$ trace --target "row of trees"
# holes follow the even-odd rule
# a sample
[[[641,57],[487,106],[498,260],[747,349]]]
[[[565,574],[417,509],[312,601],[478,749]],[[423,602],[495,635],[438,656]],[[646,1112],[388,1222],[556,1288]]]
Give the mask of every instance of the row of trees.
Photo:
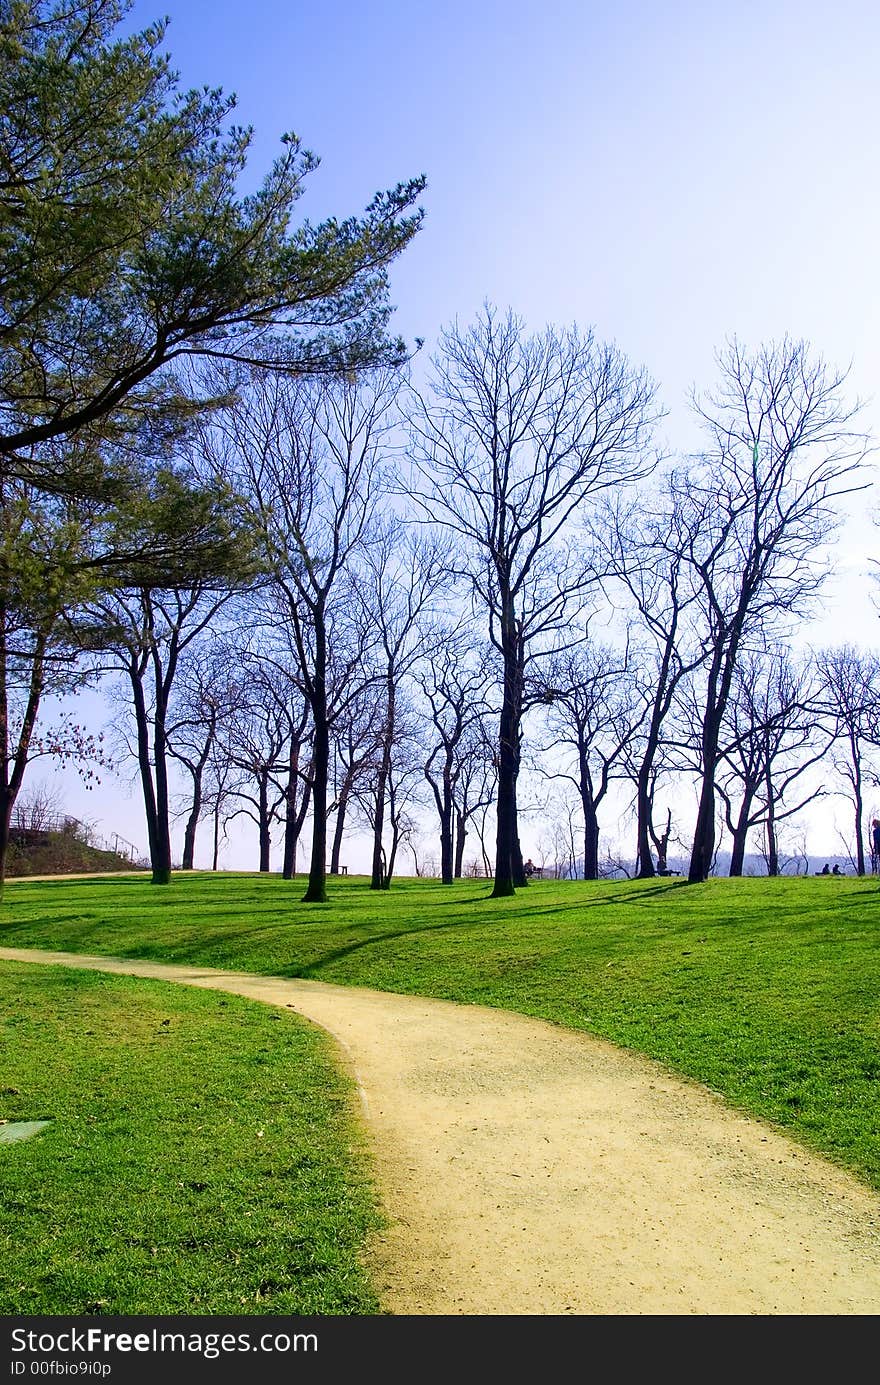
[[[156,883],[171,876],[171,764],[181,766],[192,785],[183,858],[189,865],[202,813],[253,812],[266,867],[273,816],[283,810],[287,875],[306,821],[311,830],[306,901],[324,900],[328,851],[334,868],[349,811],[362,813],[373,832],[372,887],[389,883],[416,783],[425,786],[437,807],[443,880],[452,879],[470,820],[488,811],[494,824],[493,895],[524,885],[518,789],[529,733],[548,738],[548,773],[573,773],[583,807],[585,871],[597,870],[599,805],[614,778],[633,782],[639,875],[653,874],[668,842],[657,791],[684,774],[699,786],[688,879],[706,879],[716,852],[720,801],[732,832],[771,824],[791,810],[800,765],[819,753],[816,706],[830,707],[829,660],[809,674],[777,655],[820,593],[837,500],[860,485],[867,444],[844,397],[844,381],[803,343],[786,340],[749,352],[733,341],[719,353],[717,388],[692,400],[705,438],[700,454],[680,460],[660,455],[657,386],[619,350],[576,327],[528,333],[520,320],[487,304],[472,327],[446,330],[423,382],[416,381],[404,344],[388,337],[387,267],[418,231],[420,178],[376,198],[363,218],[291,229],[291,209],[314,162],[292,137],[258,195],[235,196],[250,137],[225,125],[229,104],[216,93],[181,94],[159,51],[162,29],[111,42],[123,11],[109,0],[84,0],[58,11],[36,0],[3,10],[5,106],[0,221],[6,255],[0,350],[2,577],[0,862],[25,768],[35,752],[40,699],[111,671],[124,677]],[[802,743],[777,705],[792,682],[808,734]],[[618,635],[604,647],[591,635],[613,613]],[[58,747],[89,762],[86,744],[57,735]]]
[[[291,376],[334,375],[403,360],[407,347],[389,334],[388,267],[420,229],[422,176],[377,195],[361,217],[295,225],[292,212],[317,161],[292,133],[282,136],[282,153],[257,189],[244,197],[236,190],[247,169],[252,132],[233,123],[234,100],[213,89],[183,91],[163,52],[165,24],[132,34],[121,31],[130,5],[123,0],[13,0],[0,6],[0,791],[0,873],[5,859],[11,815],[34,745],[40,701],[74,680],[86,633],[72,616],[89,602],[117,591],[246,576],[251,558],[242,548],[243,508],[228,488],[193,472],[181,450],[194,423],[219,404],[193,363],[208,361],[249,362]],[[83,752],[80,740],[60,737],[61,753]]]
[[[340,380],[297,379],[250,371],[214,379],[235,402],[198,427],[191,464],[244,499],[257,574],[238,581],[120,591],[84,612],[104,652],[93,667],[126,672],[156,878],[171,872],[168,757],[184,766],[192,780],[183,863],[189,866],[199,812],[251,814],[258,826],[261,868],[268,869],[272,820],[285,820],[284,874],[290,875],[304,823],[312,825],[307,899],[323,899],[325,868],[336,870],[349,813],[373,834],[372,885],[388,885],[400,845],[430,797],[437,811],[442,879],[461,871],[467,825],[494,821],[493,889],[499,895],[523,882],[517,795],[527,724],[526,764],[574,783],[583,817],[583,872],[592,879],[599,871],[599,814],[613,783],[632,784],[639,875],[665,869],[672,824],[668,802],[685,776],[699,788],[689,878],[705,879],[713,867],[720,826],[732,834],[732,870],[741,873],[749,832],[764,830],[771,873],[778,869],[777,829],[825,789],[808,772],[845,745],[856,820],[861,825],[864,751],[875,736],[877,695],[874,662],[847,648],[799,659],[785,645],[821,588],[835,499],[857,486],[864,440],[850,430],[837,379],[799,343],[785,342],[748,358],[734,342],[720,357],[721,388],[698,405],[717,447],[680,466],[666,466],[649,447],[653,393],[620,356],[573,332],[529,335],[519,321],[487,307],[474,327],[445,333],[430,390],[416,391],[400,370],[383,369]],[[613,618],[619,638],[598,640],[592,632]]]
[[[445,631],[425,608],[405,639],[405,668],[388,682],[389,653],[366,606],[347,632],[350,643],[333,665],[327,821],[329,872],[339,873],[346,833],[356,829],[371,836],[376,887],[388,886],[403,847],[409,848],[417,871],[430,869],[448,883],[467,871],[490,875],[498,773],[499,666],[470,630]],[[310,819],[314,736],[295,661],[278,639],[279,629],[252,598],[227,608],[224,628],[191,644],[177,668],[172,707],[154,751],[165,784],[175,765],[183,769],[178,809],[185,821],[182,867],[193,866],[198,821],[212,824],[215,867],[221,834],[243,816],[255,824],[259,869],[269,870],[272,832],[283,827],[283,876],[294,875],[299,842]],[[851,802],[853,864],[864,872],[865,797],[877,788],[880,669],[875,659],[846,647],[804,657],[780,647],[752,657],[737,673],[724,723],[716,779],[719,832],[730,846],[730,874],[742,874],[750,841],[759,846],[770,875],[783,869],[786,829],[818,797],[840,792]],[[552,660],[526,712],[525,815],[566,824],[565,840],[549,847],[566,872],[596,879],[612,862],[607,828],[621,794],[634,805],[647,745],[655,666],[633,638],[628,647],[591,641]],[[648,821],[651,849],[643,876],[667,869],[671,848],[680,849],[692,809],[682,810],[682,785],[698,785],[700,726],[694,688],[681,685],[661,734],[652,780]],[[166,593],[129,630],[128,671],[138,632],[147,628],[165,652],[188,639],[178,623],[184,603],[177,592],[173,612]],[[125,701],[142,712],[142,734],[150,734],[153,673]],[[402,594],[397,573],[384,568],[377,593],[389,602]],[[149,776],[144,784],[153,817],[156,797]],[[626,870],[636,858],[635,816]]]

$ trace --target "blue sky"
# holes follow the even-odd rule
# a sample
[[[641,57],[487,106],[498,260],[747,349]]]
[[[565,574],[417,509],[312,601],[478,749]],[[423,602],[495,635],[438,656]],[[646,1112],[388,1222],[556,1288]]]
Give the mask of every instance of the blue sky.
[[[688,449],[694,440],[686,405],[688,389],[713,384],[714,352],[731,333],[752,345],[785,334],[806,338],[832,365],[851,368],[851,395],[867,399],[863,424],[880,438],[878,315],[880,303],[880,83],[880,6],[865,0],[768,0],[737,3],[557,0],[538,6],[515,0],[284,3],[280,0],[171,0],[166,47],[185,87],[207,84],[238,94],[238,120],[256,129],[250,174],[256,183],[278,151],[280,133],[293,130],[321,160],[299,205],[310,221],[360,212],[376,190],[425,173],[425,227],[391,271],[394,328],[409,339],[424,337],[428,353],[444,324],[473,319],[485,299],[518,312],[532,328],[575,322],[614,342],[656,379],[668,410],[667,444]],[[872,497],[858,499],[837,546],[841,578],[829,589],[815,639],[878,644],[868,559],[875,546]],[[140,27],[164,12],[139,0],[128,21]],[[139,842],[143,836],[136,797],[121,808]]]
[[[237,94],[239,119],[256,130],[251,168],[255,183],[276,154],[281,131],[292,130],[322,159],[299,205],[309,219],[360,212],[375,191],[420,173],[427,176],[425,227],[391,271],[396,328],[409,338],[424,337],[429,350],[443,324],[473,318],[485,298],[516,311],[533,327],[576,321],[617,344],[657,379],[669,411],[669,444],[688,446],[687,391],[712,383],[715,349],[733,332],[748,344],[787,334],[808,339],[832,364],[852,368],[853,395],[873,394],[879,359],[874,334],[880,300],[878,164],[880,7],[866,0],[717,3],[561,0],[540,7],[514,0],[481,3],[283,3],[279,0],[180,0],[172,11],[166,44],[184,86],[211,83]],[[130,18],[140,24],[160,12],[140,0]]]
[[[255,127],[254,179],[269,165],[282,130],[293,130],[322,160],[299,206],[310,219],[360,210],[375,190],[421,172],[428,177],[425,229],[392,272],[399,329],[430,341],[443,321],[473,315],[484,297],[514,307],[536,326],[573,319],[590,323],[648,366],[671,397],[711,373],[713,347],[732,330],[749,341],[785,331],[808,338],[836,362],[869,357],[880,276],[876,266],[879,7],[866,3],[623,3],[367,3],[320,4],[183,0],[171,11],[167,46],[186,86],[207,82],[237,93],[239,118]],[[144,20],[157,11],[140,0],[131,17]]]

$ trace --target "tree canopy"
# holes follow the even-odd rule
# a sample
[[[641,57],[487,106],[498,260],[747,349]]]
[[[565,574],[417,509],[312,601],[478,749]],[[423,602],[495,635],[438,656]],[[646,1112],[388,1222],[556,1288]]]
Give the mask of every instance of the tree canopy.
[[[282,151],[256,192],[239,195],[253,131],[231,122],[235,99],[218,89],[184,90],[163,52],[164,21],[135,34],[120,32],[130,0],[0,0],[0,447],[4,473],[63,490],[55,456],[46,456],[42,445],[78,430],[116,427],[181,401],[176,367],[191,357],[218,356],[261,361],[311,373],[404,356],[404,344],[388,336],[387,266],[417,232],[423,213],[413,206],[425,183],[420,176],[376,195],[362,216],[294,226],[291,214],[317,161],[292,132],[281,136]]]

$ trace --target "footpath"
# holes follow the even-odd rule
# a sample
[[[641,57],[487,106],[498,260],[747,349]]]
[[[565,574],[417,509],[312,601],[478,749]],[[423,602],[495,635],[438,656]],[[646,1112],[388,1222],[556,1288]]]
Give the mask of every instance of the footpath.
[[[874,1315],[880,1312],[880,1195],[775,1131],[732,1110],[706,1089],[673,1076],[659,1065],[582,1034],[502,1011],[314,982],[232,973],[208,968],[0,947],[2,959],[89,968],[232,992],[300,1015],[333,1035],[341,1061],[356,1083],[389,1228],[370,1248],[370,1264],[386,1312],[411,1315]]]

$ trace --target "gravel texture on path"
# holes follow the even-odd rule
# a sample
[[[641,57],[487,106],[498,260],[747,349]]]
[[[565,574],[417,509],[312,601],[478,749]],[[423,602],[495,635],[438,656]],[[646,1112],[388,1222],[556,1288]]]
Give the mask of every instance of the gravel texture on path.
[[[765,1125],[734,1111],[712,1093],[645,1059],[590,1036],[499,1010],[348,987],[149,962],[0,947],[0,957],[142,976],[236,993],[299,1014],[334,1036],[340,1060],[356,1082],[388,1228],[369,1248],[369,1262],[386,1313],[409,1315],[873,1315],[880,1311],[880,1195]]]

